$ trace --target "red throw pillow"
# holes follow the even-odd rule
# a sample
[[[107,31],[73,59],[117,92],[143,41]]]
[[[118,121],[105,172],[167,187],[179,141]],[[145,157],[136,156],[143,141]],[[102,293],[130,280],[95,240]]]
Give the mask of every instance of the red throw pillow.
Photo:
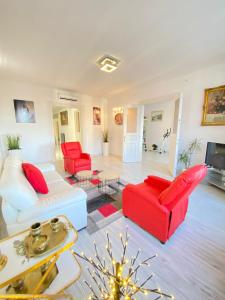
[[[47,194],[49,190],[48,189],[46,182],[41,172],[38,168],[31,164],[27,163],[23,163],[22,166],[24,173],[27,179],[32,186],[36,192],[43,194]]]

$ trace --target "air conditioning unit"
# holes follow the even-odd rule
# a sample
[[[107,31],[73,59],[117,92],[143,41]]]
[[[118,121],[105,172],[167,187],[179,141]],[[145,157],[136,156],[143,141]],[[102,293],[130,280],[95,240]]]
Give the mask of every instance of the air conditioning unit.
[[[67,101],[78,102],[78,99],[75,98],[70,96],[60,95],[59,98],[60,101]]]
[[[76,102],[77,104],[78,100],[77,97],[73,94],[65,93],[57,93],[57,100],[60,102]]]

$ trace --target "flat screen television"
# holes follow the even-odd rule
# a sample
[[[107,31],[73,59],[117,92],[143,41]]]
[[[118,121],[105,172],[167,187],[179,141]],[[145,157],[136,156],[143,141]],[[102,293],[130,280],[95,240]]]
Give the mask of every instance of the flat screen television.
[[[221,170],[225,170],[225,144],[208,142],[207,145],[206,153],[205,162],[208,166],[214,167],[216,169]]]

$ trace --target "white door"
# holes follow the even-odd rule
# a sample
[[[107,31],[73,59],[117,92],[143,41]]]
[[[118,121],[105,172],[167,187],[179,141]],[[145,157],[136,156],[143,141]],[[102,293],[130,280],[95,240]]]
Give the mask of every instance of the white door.
[[[181,94],[180,97],[175,102],[174,118],[172,132],[170,140],[169,153],[169,170],[172,176],[175,177],[176,175],[176,169],[178,158],[178,149],[180,134],[180,127],[182,110],[182,106],[183,98]]]
[[[143,130],[144,110],[144,106],[142,105],[134,105],[130,106],[126,106],[124,109],[124,119],[123,146],[123,161],[126,162],[137,162],[142,160],[142,146]]]

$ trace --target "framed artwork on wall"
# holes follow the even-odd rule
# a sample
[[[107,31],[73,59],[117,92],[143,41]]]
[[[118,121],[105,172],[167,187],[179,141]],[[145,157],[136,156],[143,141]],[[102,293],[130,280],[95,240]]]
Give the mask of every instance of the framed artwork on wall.
[[[64,111],[60,112],[60,118],[61,124],[62,126],[67,125],[68,125],[68,111]]]
[[[21,100],[14,99],[14,105],[16,121],[18,123],[35,123],[35,114],[34,103],[33,101]]]
[[[151,121],[153,122],[158,121],[162,121],[163,119],[163,111],[152,111],[151,114]]]
[[[225,85],[217,87],[205,89],[204,100],[203,110],[202,117],[202,121],[201,125],[205,126],[212,125],[225,125]]]
[[[123,125],[123,115],[124,111],[123,107],[114,107],[113,110],[113,115],[114,123],[117,125]]]
[[[114,117],[115,123],[117,125],[123,125],[123,113],[121,112],[117,112],[119,113],[116,113]]]
[[[93,107],[93,125],[101,125],[101,108],[99,107]]]

